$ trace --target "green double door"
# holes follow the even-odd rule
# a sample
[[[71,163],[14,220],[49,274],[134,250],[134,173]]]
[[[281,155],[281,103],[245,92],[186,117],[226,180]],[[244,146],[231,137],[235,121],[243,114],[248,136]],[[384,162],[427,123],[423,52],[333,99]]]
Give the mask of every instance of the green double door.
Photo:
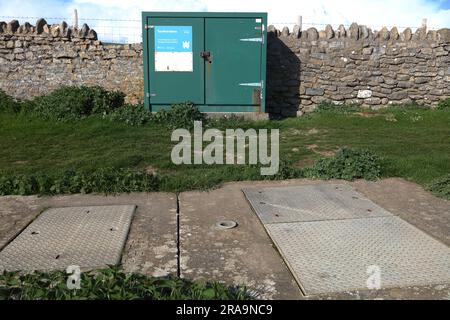
[[[264,41],[264,27],[261,19],[249,18],[152,18],[148,20],[149,28],[148,37],[149,55],[148,60],[150,92],[150,105],[167,105],[187,101],[191,101],[197,105],[210,106],[259,106],[263,97],[262,90],[264,85],[261,64]]]

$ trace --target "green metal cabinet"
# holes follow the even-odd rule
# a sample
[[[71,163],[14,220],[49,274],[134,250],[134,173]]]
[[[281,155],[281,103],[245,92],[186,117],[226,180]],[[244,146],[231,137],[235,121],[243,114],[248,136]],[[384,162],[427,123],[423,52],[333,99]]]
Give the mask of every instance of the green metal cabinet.
[[[155,112],[162,109],[168,109],[172,104],[189,101],[197,105],[202,112],[265,112],[265,106],[267,39],[267,13],[179,13],[143,12],[144,73],[145,85],[145,105],[148,110]]]

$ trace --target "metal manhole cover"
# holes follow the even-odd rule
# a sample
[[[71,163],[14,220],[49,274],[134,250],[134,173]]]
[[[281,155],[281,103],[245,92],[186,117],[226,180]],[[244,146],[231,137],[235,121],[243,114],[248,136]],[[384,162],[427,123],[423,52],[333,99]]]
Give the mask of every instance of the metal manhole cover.
[[[345,219],[378,217],[385,216],[392,216],[392,214],[372,202],[349,186],[340,184],[328,184],[326,185],[312,185],[288,187],[267,188],[255,189],[243,189],[244,194],[263,223],[276,223],[306,221],[315,221]]]
[[[57,208],[48,209],[44,212],[33,222],[15,239],[0,252],[0,270],[15,271],[27,271],[40,270],[44,271],[57,270],[64,270],[69,266],[75,265],[84,268],[97,268],[119,264],[122,250],[128,235],[132,217],[136,208],[133,204],[123,206],[104,206]]]
[[[380,269],[381,288],[428,285],[450,283],[450,248],[441,243],[399,218],[394,216],[374,218],[325,221],[270,224],[264,225],[302,288],[307,295],[359,289],[367,289],[367,282],[373,267]]]

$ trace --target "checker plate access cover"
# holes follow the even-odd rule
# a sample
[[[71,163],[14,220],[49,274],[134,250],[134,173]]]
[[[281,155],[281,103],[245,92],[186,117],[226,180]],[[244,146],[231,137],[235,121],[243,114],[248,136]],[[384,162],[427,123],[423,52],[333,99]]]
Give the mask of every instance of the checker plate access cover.
[[[349,186],[340,184],[312,185],[289,187],[268,188],[254,189],[243,189],[244,193],[263,223],[271,223],[330,220],[341,219],[362,218],[388,216],[393,216],[389,212],[375,204]]]
[[[368,284],[376,284],[378,274],[381,288],[429,285],[450,283],[450,248],[406,222],[373,203],[349,186],[336,184],[322,184],[302,186],[252,189],[243,189],[244,193],[299,284],[306,295],[368,289]]]
[[[380,217],[382,218],[352,219],[314,222],[270,224],[266,225],[268,232],[279,249],[297,280],[307,295],[325,293],[339,292],[358,289],[367,289],[369,277],[379,271],[381,288],[387,288],[438,284],[450,282],[450,249],[441,243],[397,217]]]
[[[7,246],[0,253],[0,270],[15,271],[28,271],[39,270],[43,271],[64,270],[69,266],[78,266],[82,268],[100,268],[109,265],[119,264],[123,247],[127,238],[131,222],[136,206],[132,205],[124,206],[103,206],[56,208],[46,210]]]

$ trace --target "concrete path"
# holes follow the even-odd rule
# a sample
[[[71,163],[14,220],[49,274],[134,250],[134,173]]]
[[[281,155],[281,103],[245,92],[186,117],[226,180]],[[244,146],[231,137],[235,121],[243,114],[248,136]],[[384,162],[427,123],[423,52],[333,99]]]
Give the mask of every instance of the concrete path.
[[[231,183],[211,192],[187,192],[180,195],[178,204],[176,195],[160,193],[111,196],[84,195],[49,197],[0,197],[0,249],[12,239],[46,208],[53,207],[123,204],[134,204],[138,206],[122,259],[125,270],[154,276],[177,275],[190,279],[221,280],[231,284],[246,284],[263,298],[278,299],[450,299],[450,286],[442,285],[423,287],[397,288],[375,291],[357,291],[307,297],[303,297],[294,279],[271,242],[258,219],[251,209],[241,190],[250,187],[288,186],[337,183],[349,184],[372,201],[420,229],[436,239],[450,246],[450,202],[433,196],[418,185],[399,179],[388,179],[375,182],[359,181],[353,182],[296,180],[277,182],[247,182]],[[235,229],[224,231],[215,228],[216,223],[222,220],[235,220],[240,225]]]
[[[301,297],[300,291],[295,281],[277,252],[258,219],[248,204],[239,186],[231,184],[220,189],[209,192],[188,192],[180,195],[180,223],[181,268],[183,277],[204,280],[211,279],[224,281],[238,285],[243,284],[252,289],[262,298],[269,299],[297,299]],[[220,230],[215,226],[219,221],[236,221],[239,227],[229,230]]]

